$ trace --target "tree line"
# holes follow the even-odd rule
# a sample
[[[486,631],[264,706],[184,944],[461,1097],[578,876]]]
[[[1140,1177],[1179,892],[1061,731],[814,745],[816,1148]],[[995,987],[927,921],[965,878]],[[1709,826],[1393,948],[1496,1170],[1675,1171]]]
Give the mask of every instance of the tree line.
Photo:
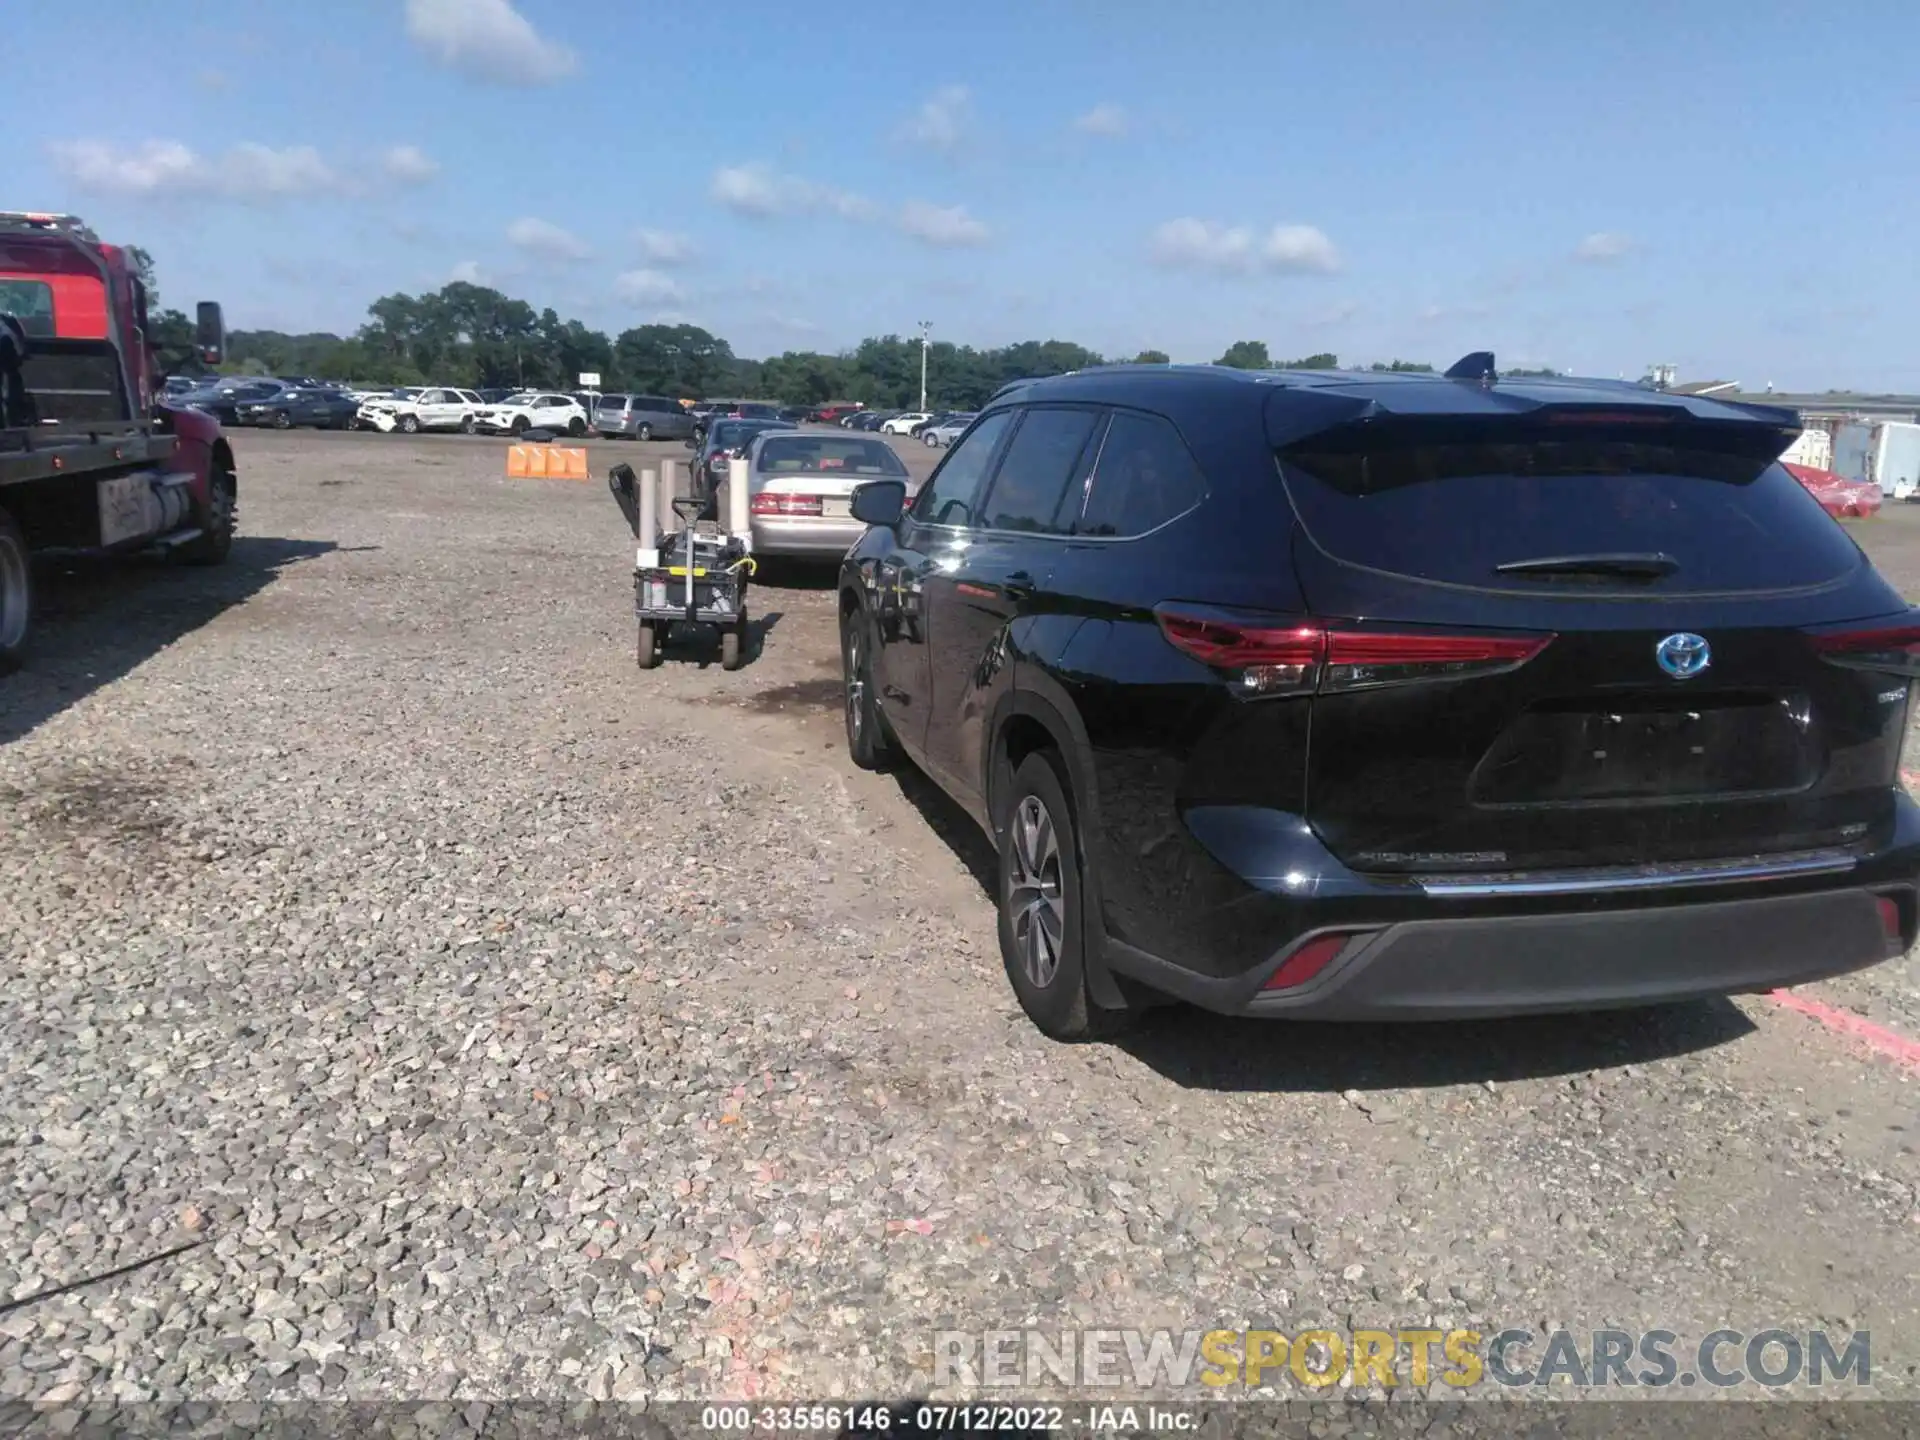
[[[920,398],[921,348],[919,339],[892,334],[868,338],[843,352],[789,351],[760,360],[736,355],[726,340],[692,324],[634,326],[613,336],[484,286],[456,280],[431,293],[385,295],[369,306],[368,319],[352,336],[234,329],[228,339],[228,373],[315,376],[352,384],[574,389],[580,373],[599,373],[603,390],[653,393],[678,398],[746,396],[802,406],[844,400],[889,407],[910,407]],[[1113,363],[1169,364],[1166,352],[1148,349],[1131,356],[1104,357],[1079,343],[1031,340],[987,349],[934,341],[926,352],[928,403],[942,408],[975,409],[1007,382]],[[1239,368],[1338,369],[1338,356],[1326,352],[1275,362],[1263,340],[1240,340],[1227,347],[1214,363]],[[191,346],[192,324],[183,313],[155,308],[150,324],[162,346]],[[1432,371],[1426,363],[1397,360],[1370,366],[1375,371]],[[136,249],[135,256],[157,306],[150,259]]]

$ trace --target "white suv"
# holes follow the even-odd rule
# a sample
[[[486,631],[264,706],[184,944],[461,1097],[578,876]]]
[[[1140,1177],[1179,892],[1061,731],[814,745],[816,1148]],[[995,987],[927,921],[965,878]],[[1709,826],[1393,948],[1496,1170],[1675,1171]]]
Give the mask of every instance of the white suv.
[[[471,434],[475,427],[475,417],[485,404],[474,391],[450,388],[431,388],[409,392],[399,391],[363,402],[356,413],[356,424],[388,432],[396,430],[409,434],[424,430],[461,430]]]
[[[486,432],[520,434],[531,429],[544,429],[579,436],[586,434],[589,418],[584,407],[570,396],[547,392],[521,392],[480,410],[476,417],[477,427]]]
[[[883,434],[908,436],[912,434],[914,427],[932,418],[931,414],[924,412],[909,412],[891,418],[885,421],[878,427]]]

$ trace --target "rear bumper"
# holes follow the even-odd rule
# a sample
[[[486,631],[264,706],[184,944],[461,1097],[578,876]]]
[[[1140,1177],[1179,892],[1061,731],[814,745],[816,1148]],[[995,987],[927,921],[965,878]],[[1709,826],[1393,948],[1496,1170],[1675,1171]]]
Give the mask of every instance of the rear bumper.
[[[858,520],[796,518],[756,518],[750,521],[754,552],[760,554],[832,557],[842,556],[865,534],[867,527]]]
[[[1902,794],[1892,844],[1839,864],[1710,882],[1444,895],[1348,872],[1291,816],[1272,832],[1245,816],[1197,827],[1216,856],[1238,850],[1244,891],[1228,905],[1241,943],[1256,915],[1270,942],[1250,964],[1244,943],[1211,947],[1204,940],[1182,956],[1153,955],[1110,937],[1104,946],[1108,967],[1175,997],[1222,1013],[1321,1020],[1407,1021],[1610,1009],[1770,990],[1863,969],[1899,955],[1913,942],[1920,903],[1920,810]],[[1322,968],[1282,988],[1265,988],[1285,964],[1309,953],[1327,957]],[[1218,915],[1193,915],[1191,934],[1223,936]],[[1277,856],[1264,841],[1285,830],[1293,853]]]

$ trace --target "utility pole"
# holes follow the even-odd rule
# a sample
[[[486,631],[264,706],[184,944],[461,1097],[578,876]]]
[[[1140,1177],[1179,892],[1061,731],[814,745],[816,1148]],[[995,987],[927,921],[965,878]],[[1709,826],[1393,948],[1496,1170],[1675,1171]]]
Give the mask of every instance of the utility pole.
[[[927,413],[927,377],[928,355],[932,322],[922,320],[919,324],[921,351],[921,371],[920,378],[919,413]]]

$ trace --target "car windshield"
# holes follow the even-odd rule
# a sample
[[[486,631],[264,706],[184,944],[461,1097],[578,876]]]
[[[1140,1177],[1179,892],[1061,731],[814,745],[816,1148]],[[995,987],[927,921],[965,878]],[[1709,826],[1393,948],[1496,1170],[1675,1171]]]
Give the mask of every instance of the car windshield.
[[[891,447],[882,441],[796,434],[781,434],[768,437],[761,442],[757,468],[768,473],[819,472],[868,475],[907,476],[906,467]]]

